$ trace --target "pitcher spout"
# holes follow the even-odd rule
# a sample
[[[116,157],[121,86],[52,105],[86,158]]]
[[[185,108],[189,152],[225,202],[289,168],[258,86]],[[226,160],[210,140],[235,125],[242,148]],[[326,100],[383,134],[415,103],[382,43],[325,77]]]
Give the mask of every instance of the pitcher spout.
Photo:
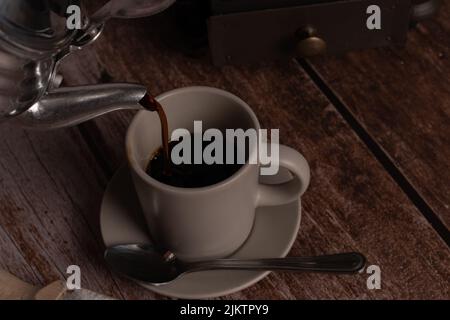
[[[24,127],[38,129],[55,129],[73,126],[113,111],[129,109],[143,109],[139,102],[146,94],[147,90],[145,86],[132,84],[103,84],[99,85],[72,87],[67,87],[54,90],[43,97],[29,109],[14,119],[20,125]]]

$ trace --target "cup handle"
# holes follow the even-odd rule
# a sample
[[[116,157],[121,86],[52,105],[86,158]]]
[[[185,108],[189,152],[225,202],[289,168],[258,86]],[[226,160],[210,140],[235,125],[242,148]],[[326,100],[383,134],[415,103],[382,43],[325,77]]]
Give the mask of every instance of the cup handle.
[[[294,177],[293,179],[285,183],[274,185],[268,185],[260,184],[259,186],[257,198],[257,207],[274,206],[290,203],[298,199],[308,188],[310,181],[310,168],[308,162],[300,153],[293,149],[284,145],[280,145],[279,155],[280,161],[280,167],[283,167],[289,170]]]

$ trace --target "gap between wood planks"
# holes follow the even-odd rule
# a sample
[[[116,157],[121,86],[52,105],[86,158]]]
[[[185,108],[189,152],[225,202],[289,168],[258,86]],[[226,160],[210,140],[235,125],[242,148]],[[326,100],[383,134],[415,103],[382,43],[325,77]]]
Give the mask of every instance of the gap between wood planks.
[[[407,177],[402,172],[395,164],[391,158],[376,141],[358,120],[351,111],[321,76],[319,72],[306,60],[302,59],[297,59],[296,61],[300,67],[304,70],[319,89],[329,100],[347,123],[357,135],[405,194],[421,213],[446,244],[450,248],[450,233],[438,216],[428,204],[425,200],[409,181]]]

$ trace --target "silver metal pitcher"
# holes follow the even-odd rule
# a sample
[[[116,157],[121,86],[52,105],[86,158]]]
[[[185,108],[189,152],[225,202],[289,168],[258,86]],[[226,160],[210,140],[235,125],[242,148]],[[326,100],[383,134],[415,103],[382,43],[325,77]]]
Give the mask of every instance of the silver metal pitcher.
[[[72,5],[83,8],[79,0],[0,0],[0,122],[10,121],[25,127],[51,129],[75,125],[111,111],[122,109],[140,109],[139,101],[145,96],[147,90],[144,86],[132,84],[103,84],[87,86],[60,88],[61,78],[56,72],[59,64],[63,58],[97,39],[101,32],[106,21],[111,18],[135,18],[153,15],[164,10],[173,4],[176,0],[111,0],[91,17],[83,16],[81,28],[73,30],[67,29],[67,8]]]

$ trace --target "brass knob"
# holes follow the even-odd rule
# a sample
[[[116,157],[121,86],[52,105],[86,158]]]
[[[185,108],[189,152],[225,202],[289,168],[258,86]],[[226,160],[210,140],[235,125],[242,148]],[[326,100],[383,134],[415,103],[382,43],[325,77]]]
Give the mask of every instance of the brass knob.
[[[297,32],[297,39],[298,41],[296,47],[296,52],[299,57],[310,57],[324,54],[327,49],[327,45],[325,41],[317,35],[317,33],[315,29],[308,27],[309,28],[302,29]]]

